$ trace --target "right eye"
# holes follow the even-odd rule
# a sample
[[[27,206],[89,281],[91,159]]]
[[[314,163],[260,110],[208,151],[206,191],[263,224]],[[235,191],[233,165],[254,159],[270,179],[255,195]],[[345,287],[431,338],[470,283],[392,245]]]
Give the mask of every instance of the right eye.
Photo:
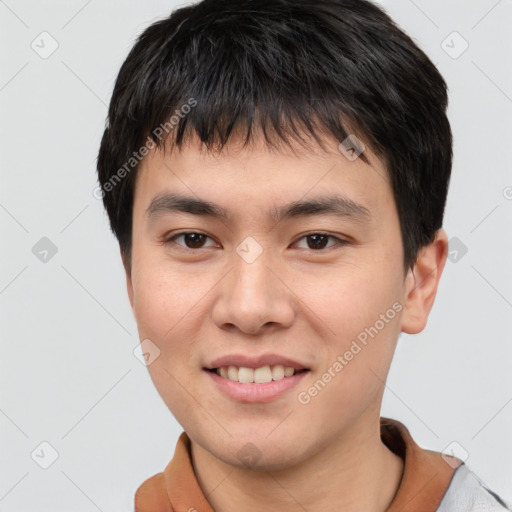
[[[191,250],[203,248],[204,243],[206,239],[212,239],[205,234],[198,232],[182,232],[173,235],[165,240],[165,244],[170,244],[172,241],[182,248]],[[180,238],[183,238],[184,244],[181,244],[174,241]]]

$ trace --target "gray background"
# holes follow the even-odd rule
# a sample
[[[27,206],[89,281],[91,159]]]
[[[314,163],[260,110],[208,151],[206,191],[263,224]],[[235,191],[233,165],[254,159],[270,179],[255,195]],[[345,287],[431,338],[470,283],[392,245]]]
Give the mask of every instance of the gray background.
[[[0,511],[132,511],[134,492],[144,479],[162,470],[171,458],[180,429],[155,390],[144,365],[132,353],[139,340],[127,297],[117,243],[110,233],[101,203],[91,195],[96,184],[95,162],[114,79],[135,38],[148,25],[180,4],[170,1],[48,1],[0,0],[1,74],[0,78],[1,154],[0,224],[1,232],[0,305],[1,309],[0,408],[1,455],[0,474]],[[386,9],[432,58],[450,85],[450,115],[455,141],[455,159],[444,226],[450,238],[451,261],[447,262],[427,328],[417,336],[401,335],[387,386],[382,414],[404,421],[420,446],[440,451],[454,451],[491,488],[512,502],[512,335],[512,269],[511,265],[512,175],[509,168],[512,159],[511,0],[452,1],[396,0],[382,2]],[[46,470],[39,466],[52,463],[52,449],[59,456]]]

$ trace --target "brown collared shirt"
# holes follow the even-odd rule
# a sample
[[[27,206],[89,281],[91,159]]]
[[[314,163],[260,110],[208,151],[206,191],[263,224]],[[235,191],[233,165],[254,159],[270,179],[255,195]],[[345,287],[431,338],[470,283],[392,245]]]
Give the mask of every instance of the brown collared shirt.
[[[404,471],[399,488],[387,512],[502,512],[510,510],[500,497],[485,487],[461,460],[451,456],[420,448],[413,440],[407,428],[399,421],[381,417],[381,438],[388,448],[404,460]],[[135,496],[135,512],[214,512],[198,483],[191,461],[190,440],[184,431],[178,439],[174,455],[164,471],[154,475],[143,482],[137,490]]]

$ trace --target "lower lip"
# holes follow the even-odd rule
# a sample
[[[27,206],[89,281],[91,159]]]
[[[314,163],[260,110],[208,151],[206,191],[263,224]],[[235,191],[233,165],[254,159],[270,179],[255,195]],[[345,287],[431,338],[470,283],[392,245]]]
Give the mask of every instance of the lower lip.
[[[241,402],[252,403],[260,403],[272,401],[291,389],[296,386],[309,371],[304,371],[282,379],[265,383],[242,383],[230,380],[220,376],[213,372],[204,370],[223,393],[236,400]]]

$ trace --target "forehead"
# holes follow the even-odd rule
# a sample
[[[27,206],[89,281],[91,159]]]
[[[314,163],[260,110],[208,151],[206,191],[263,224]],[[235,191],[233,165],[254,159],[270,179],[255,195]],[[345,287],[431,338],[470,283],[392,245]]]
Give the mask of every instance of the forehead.
[[[235,210],[264,212],[271,221],[296,213],[313,212],[314,208],[348,213],[362,219],[378,212],[383,199],[393,199],[387,172],[383,163],[366,147],[364,151],[366,162],[361,158],[350,159],[338,148],[339,144],[329,139],[324,140],[324,148],[309,140],[307,148],[292,140],[291,146],[269,147],[261,136],[245,147],[241,138],[232,139],[221,151],[210,151],[196,139],[190,139],[180,148],[152,149],[139,166],[136,183],[134,210],[143,208],[146,215],[156,215],[166,210],[187,211],[228,219]]]

